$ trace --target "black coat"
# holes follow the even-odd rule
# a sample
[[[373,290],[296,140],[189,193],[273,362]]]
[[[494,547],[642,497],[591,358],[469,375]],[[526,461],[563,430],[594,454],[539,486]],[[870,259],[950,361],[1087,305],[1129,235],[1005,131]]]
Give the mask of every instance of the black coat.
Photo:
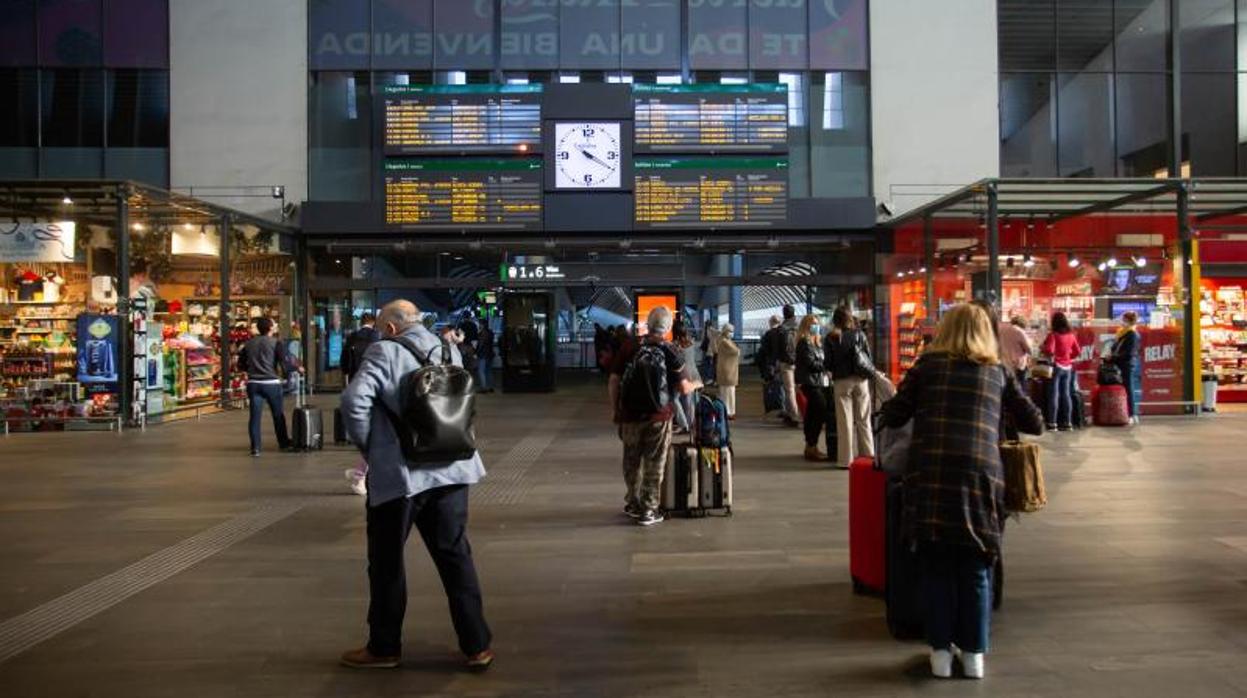
[[[800,386],[823,387],[823,377],[825,373],[824,358],[823,352],[817,340],[801,339],[796,344],[795,383]]]
[[[829,370],[835,380],[857,377],[866,378],[873,374],[873,366],[865,334],[856,329],[849,329],[827,335],[824,341],[824,351]]]
[[[1120,368],[1123,374],[1127,375],[1137,361],[1141,342],[1140,334],[1136,329],[1123,333],[1117,337],[1112,346],[1111,353],[1111,362]]]

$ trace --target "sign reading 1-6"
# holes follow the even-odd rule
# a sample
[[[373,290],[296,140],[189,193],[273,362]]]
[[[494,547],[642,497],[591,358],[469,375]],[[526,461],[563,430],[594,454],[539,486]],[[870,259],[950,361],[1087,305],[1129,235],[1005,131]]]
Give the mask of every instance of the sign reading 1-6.
[[[543,264],[503,264],[502,269],[502,282],[509,283],[540,282],[544,281],[565,279],[566,275],[557,265]]]

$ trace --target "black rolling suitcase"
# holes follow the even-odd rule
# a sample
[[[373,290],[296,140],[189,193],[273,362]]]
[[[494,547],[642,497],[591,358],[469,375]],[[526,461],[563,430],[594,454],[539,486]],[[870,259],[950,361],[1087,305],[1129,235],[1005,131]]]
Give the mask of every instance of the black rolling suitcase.
[[[343,418],[340,408],[335,408],[333,420],[333,440],[335,445],[345,445],[349,443],[349,439],[347,435]]]
[[[305,399],[302,381],[299,381],[296,393],[296,406],[293,413],[293,425],[292,444],[295,450],[302,451],[322,450],[324,444],[323,433],[323,415],[321,410],[310,406],[305,403]]]

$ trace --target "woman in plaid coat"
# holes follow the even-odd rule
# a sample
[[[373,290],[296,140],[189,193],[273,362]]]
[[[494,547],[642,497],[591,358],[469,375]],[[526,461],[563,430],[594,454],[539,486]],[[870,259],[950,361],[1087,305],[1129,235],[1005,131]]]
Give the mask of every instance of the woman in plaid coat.
[[[882,407],[883,425],[897,428],[914,419],[909,469],[905,475],[903,524],[907,541],[916,546],[921,564],[926,633],[931,649],[931,666],[935,676],[950,677],[953,652],[960,654],[966,676],[976,678],[983,676],[983,655],[987,651],[992,598],[990,572],[1001,545],[1004,481],[999,451],[1001,416],[1009,415],[1022,433],[1043,433],[1043,414],[1022,392],[1013,377],[1002,366],[990,316],[982,307],[959,305],[942,319],[935,340],[904,377],[896,396]]]

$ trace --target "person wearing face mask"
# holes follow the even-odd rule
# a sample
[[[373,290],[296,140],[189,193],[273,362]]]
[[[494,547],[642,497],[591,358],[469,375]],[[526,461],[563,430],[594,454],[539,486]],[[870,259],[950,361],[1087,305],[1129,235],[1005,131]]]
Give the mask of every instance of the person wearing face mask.
[[[805,315],[798,328],[796,346],[795,382],[806,398],[807,408],[803,424],[805,443],[804,458],[810,461],[826,461],[829,455],[818,450],[819,435],[826,431],[829,447],[835,431],[835,425],[831,420],[832,412],[829,408],[828,392],[830,380],[824,361],[824,353],[820,339],[822,327],[814,315]]]
[[[727,410],[729,420],[734,420],[736,416],[736,388],[739,382],[739,366],[741,352],[739,346],[732,341],[734,327],[729,323],[725,323],[720,330],[716,350],[716,382],[719,388],[720,395]]]

